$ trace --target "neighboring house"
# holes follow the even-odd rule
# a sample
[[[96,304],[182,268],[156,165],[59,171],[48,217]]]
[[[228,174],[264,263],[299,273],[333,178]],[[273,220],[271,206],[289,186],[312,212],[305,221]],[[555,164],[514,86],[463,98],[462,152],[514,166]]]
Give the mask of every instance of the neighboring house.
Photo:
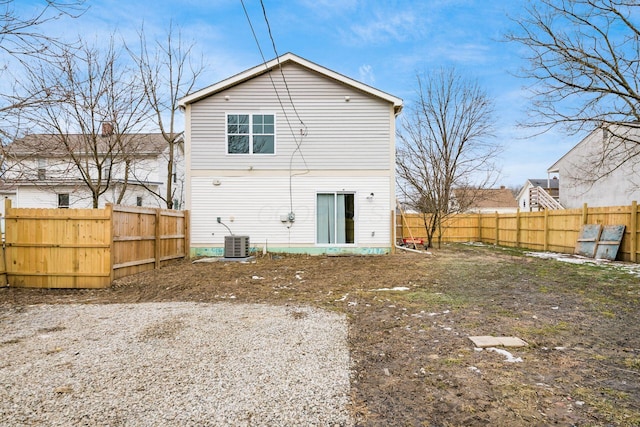
[[[566,208],[580,208],[585,204],[595,207],[629,205],[633,200],[640,201],[640,164],[636,159],[640,159],[640,129],[637,124],[625,126],[617,125],[602,126],[593,131],[550,167],[548,173],[559,174],[559,202]],[[627,158],[632,160],[623,163]]]
[[[187,178],[187,209],[191,209],[191,255],[222,255],[227,226],[233,234],[249,236],[251,245],[261,250],[318,254],[333,253],[381,254],[390,252],[393,242],[393,212],[395,208],[395,120],[402,108],[402,100],[295,55],[289,53],[257,66],[185,97],[179,101],[186,113],[185,146]]]
[[[64,136],[74,149],[75,162],[67,149],[60,146],[60,135],[44,134],[33,134],[17,139],[3,149],[3,177],[7,193],[3,197],[11,199],[14,207],[27,208],[92,208],[92,194],[82,179],[82,173],[89,173],[94,181],[98,175],[96,164],[101,164],[104,187],[108,190],[99,197],[99,208],[108,203],[116,203],[122,191],[124,195],[120,204],[133,206],[166,207],[165,203],[151,192],[155,192],[164,196],[166,191],[168,145],[160,133],[124,135],[131,148],[126,168],[122,156],[108,152],[107,133],[98,137],[97,150],[89,151],[84,144],[82,135],[74,134]],[[174,176],[176,210],[180,208],[184,195],[183,184],[184,180],[183,149],[181,142],[177,151],[177,171]],[[83,163],[82,172],[75,163]]]
[[[523,186],[516,197],[518,205],[521,211],[525,212],[538,211],[546,209],[559,209],[563,207],[559,204],[559,178],[554,176],[554,177],[539,179],[528,179]]]
[[[497,189],[454,189],[450,204],[453,210],[460,211],[466,213],[512,213],[517,212],[518,208],[517,202],[511,190],[503,186]]]

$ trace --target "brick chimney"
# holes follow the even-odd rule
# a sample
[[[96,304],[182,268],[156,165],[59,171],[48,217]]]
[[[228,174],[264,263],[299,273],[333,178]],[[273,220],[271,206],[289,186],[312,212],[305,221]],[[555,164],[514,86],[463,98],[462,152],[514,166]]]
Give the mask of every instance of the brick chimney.
[[[102,124],[102,128],[101,137],[105,137],[113,135],[114,131],[114,127],[112,123],[108,122],[103,122]]]

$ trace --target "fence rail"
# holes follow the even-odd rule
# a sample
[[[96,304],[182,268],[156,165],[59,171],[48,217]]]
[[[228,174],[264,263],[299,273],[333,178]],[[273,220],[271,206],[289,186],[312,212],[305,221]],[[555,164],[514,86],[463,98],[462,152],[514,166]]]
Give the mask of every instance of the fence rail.
[[[114,279],[160,267],[163,263],[172,259],[187,257],[189,244],[189,211],[175,211],[151,208],[129,207],[109,205],[103,209],[38,209],[12,208],[10,200],[5,200],[5,236],[3,253],[0,269],[4,266],[4,273],[0,272],[0,284],[19,287],[52,288],[102,288],[110,286]]]
[[[573,254],[580,229],[584,224],[625,225],[625,231],[618,254],[618,260],[638,262],[640,221],[637,203],[635,201],[629,206],[605,207],[589,207],[585,204],[582,209],[547,210],[538,212],[523,212],[496,214],[459,214],[448,217],[442,225],[442,242],[455,242],[476,241],[506,246]],[[404,220],[398,219],[399,236],[427,239],[422,214],[406,214]]]

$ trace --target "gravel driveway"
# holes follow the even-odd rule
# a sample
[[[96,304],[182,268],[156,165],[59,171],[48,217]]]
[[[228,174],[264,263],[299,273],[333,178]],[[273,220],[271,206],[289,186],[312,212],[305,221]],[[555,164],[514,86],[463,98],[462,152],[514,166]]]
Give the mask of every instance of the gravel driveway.
[[[347,406],[349,402],[349,354],[347,346],[347,323],[344,316],[312,308],[238,304],[146,303],[140,304],[82,305],[40,305],[19,309],[0,308],[0,425],[208,426],[353,425]]]

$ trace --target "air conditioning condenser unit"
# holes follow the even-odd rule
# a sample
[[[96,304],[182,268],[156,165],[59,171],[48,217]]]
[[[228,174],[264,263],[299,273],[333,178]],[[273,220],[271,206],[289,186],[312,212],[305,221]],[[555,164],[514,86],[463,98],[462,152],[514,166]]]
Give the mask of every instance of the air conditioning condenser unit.
[[[243,236],[232,235],[228,236],[225,236],[224,253],[224,258],[244,258],[249,257],[250,249],[250,243],[249,236]]]

